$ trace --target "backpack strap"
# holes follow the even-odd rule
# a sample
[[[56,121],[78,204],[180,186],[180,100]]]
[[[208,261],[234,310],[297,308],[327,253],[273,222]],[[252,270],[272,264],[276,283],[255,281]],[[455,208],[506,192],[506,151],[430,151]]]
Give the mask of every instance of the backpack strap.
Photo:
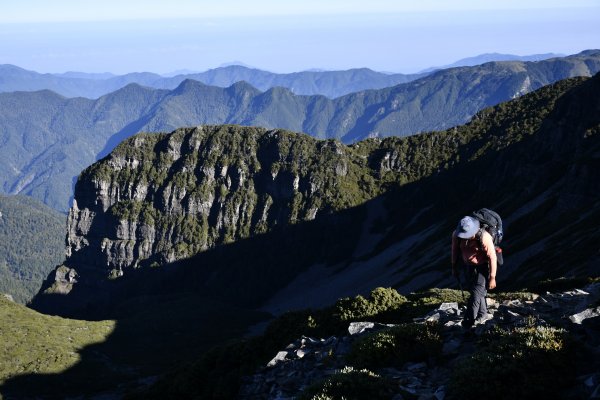
[[[494,245],[495,250],[497,259],[497,265],[498,267],[503,265],[503,258],[502,249],[495,243],[493,243]],[[484,248],[483,245],[483,233],[485,229],[484,228],[480,228],[476,234],[476,237],[479,242],[482,249]]]
[[[482,249],[483,249],[483,236],[484,228],[480,228],[477,232],[475,236],[475,237],[479,242]]]

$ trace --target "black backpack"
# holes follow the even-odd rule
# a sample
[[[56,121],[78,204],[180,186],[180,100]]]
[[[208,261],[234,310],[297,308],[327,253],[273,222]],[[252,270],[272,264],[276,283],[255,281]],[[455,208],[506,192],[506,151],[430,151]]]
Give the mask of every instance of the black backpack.
[[[502,240],[504,232],[503,233],[502,218],[495,212],[487,208],[483,208],[472,213],[472,216],[480,222],[481,228],[488,232],[491,236],[496,250],[497,260],[498,266],[502,266],[503,262],[502,249],[498,246]]]

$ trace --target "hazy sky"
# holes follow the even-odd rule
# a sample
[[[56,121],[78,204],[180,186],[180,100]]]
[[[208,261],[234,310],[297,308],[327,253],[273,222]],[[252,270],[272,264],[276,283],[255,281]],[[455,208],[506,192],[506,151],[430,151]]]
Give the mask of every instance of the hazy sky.
[[[0,64],[11,64],[41,72],[59,72],[72,71],[124,73],[136,71],[167,72],[184,69],[201,71],[234,61],[274,72],[291,72],[315,68],[342,69],[365,67],[380,71],[413,72],[429,67],[452,63],[458,59],[491,52],[525,55],[551,52],[569,54],[592,48],[600,48],[600,0],[506,0],[496,1],[474,0],[429,0],[409,1],[387,0],[169,0],[0,0]]]

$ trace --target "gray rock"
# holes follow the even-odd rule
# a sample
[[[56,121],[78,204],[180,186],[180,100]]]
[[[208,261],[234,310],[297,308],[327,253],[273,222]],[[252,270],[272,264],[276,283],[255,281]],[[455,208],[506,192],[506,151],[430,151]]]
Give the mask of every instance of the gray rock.
[[[576,324],[580,324],[585,320],[589,318],[594,318],[600,316],[600,307],[595,307],[597,308],[589,308],[579,313],[570,316],[569,318],[572,322]]]
[[[369,322],[353,322],[349,324],[348,331],[351,336],[359,335],[369,331],[374,331],[389,328],[397,325],[391,324],[384,324]],[[338,338],[335,338],[335,342],[337,343]],[[331,337],[327,340],[333,340]]]
[[[368,330],[372,329],[375,325],[373,322],[351,322],[348,328],[348,331],[350,335],[355,335],[363,333]]]
[[[12,302],[14,302],[14,299],[12,295],[8,294],[3,294],[4,297],[8,300]]]
[[[272,367],[276,365],[281,362],[286,360],[288,353],[287,351],[279,351],[275,357],[267,364],[268,367]]]
[[[304,350],[300,349],[296,350],[295,355],[299,358],[303,358],[307,353],[308,355],[308,352]]]
[[[495,300],[490,298],[486,298],[486,304],[488,308],[498,308],[500,304],[500,303]]]
[[[444,311],[452,309],[456,310],[460,310],[459,309],[458,303],[454,302],[450,302],[452,303],[443,303],[438,307],[438,311]]]
[[[453,321],[451,320],[444,323],[444,326],[448,328],[452,328],[460,325],[461,322],[459,321]]]
[[[440,320],[441,316],[440,314],[436,312],[432,315],[427,317],[425,320],[425,321],[430,322],[436,322]]]

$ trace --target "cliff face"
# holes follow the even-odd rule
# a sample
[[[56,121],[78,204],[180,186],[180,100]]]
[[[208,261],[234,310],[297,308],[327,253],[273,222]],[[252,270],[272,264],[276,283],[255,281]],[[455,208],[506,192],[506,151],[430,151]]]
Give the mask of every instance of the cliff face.
[[[69,265],[101,272],[106,276],[119,277],[131,268],[174,262],[215,246],[266,232],[276,225],[311,220],[319,213],[344,209],[363,202],[377,193],[372,170],[367,167],[368,160],[359,151],[332,141],[320,142],[307,136],[278,131],[230,126],[218,126],[176,130],[171,134],[141,134],[123,143],[108,156],[82,173],[77,184],[74,205],[68,216],[67,252]]]
[[[67,266],[76,268],[82,279],[85,271],[97,278],[117,278],[138,267],[161,265],[192,256],[207,249],[271,231],[274,227],[291,225],[357,206],[385,192],[387,183],[407,183],[429,175],[440,169],[440,164],[451,165],[459,161],[456,150],[463,140],[458,133],[364,141],[350,147],[335,141],[319,141],[309,136],[284,131],[226,125],[180,129],[170,134],[140,134],[123,142],[108,156],[82,172],[76,186],[74,204],[68,216],[67,250]]]

